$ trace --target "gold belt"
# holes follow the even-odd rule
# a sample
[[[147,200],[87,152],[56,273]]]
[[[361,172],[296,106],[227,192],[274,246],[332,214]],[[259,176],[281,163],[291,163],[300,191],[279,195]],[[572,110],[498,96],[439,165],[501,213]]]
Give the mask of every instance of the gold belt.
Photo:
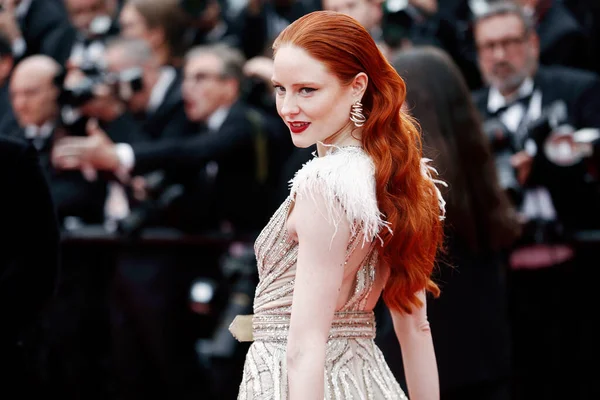
[[[229,328],[233,336],[240,342],[256,341],[275,342],[286,342],[288,334],[290,321],[290,314],[262,314],[240,315],[236,316]],[[329,335],[329,339],[357,339],[361,338],[374,339],[376,334],[374,314],[372,311],[349,311],[345,312],[335,312]]]

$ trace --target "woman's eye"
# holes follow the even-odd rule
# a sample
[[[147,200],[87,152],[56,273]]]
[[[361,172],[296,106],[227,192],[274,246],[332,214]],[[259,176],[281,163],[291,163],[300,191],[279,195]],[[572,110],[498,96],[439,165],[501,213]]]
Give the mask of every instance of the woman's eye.
[[[274,89],[276,94],[281,94],[285,93],[285,89],[281,86],[279,85],[273,85]]]
[[[315,91],[317,89],[305,87],[303,88],[301,88],[300,91],[301,94],[306,95],[311,93]]]

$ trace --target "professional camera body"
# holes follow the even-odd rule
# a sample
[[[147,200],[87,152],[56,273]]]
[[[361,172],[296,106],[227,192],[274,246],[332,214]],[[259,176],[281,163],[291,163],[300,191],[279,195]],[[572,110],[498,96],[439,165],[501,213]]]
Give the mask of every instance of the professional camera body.
[[[515,205],[520,205],[524,189],[517,179],[516,171],[512,166],[510,160],[513,155],[523,150],[533,157],[533,163],[532,170],[542,159],[546,160],[545,155],[541,150],[552,133],[564,127],[567,121],[567,109],[564,101],[556,101],[545,108],[539,118],[529,121],[524,127],[524,132],[517,134],[512,132],[495,116],[484,121],[483,128],[484,132],[488,138],[491,148],[496,160],[496,164],[500,186],[508,193]]]
[[[383,7],[384,12],[382,22],[382,32],[384,41],[392,48],[399,48],[403,40],[409,38],[411,29],[414,24],[414,20],[417,14],[421,14],[419,10],[409,4],[408,0],[385,0]]]
[[[141,68],[132,68],[120,73],[109,73],[102,68],[95,64],[84,64],[80,68],[84,75],[77,85],[71,86],[62,86],[62,90],[59,97],[59,104],[66,105],[76,108],[81,106],[94,98],[96,95],[97,86],[103,85],[109,88],[110,92],[118,98],[125,101],[134,93],[140,91],[143,87],[143,73]]]
[[[522,197],[522,189],[517,179],[516,172],[510,163],[510,159],[517,151],[517,144],[513,133],[509,131],[507,127],[497,118],[492,118],[485,121],[483,125],[483,129],[488,139],[492,151],[495,157],[497,173],[500,186],[509,194],[513,204],[520,204]]]

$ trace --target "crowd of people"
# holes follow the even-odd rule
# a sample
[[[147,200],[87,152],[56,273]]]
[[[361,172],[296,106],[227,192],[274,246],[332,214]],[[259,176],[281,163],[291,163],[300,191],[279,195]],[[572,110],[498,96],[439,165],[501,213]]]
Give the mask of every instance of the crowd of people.
[[[231,292],[199,330],[189,298],[195,280],[219,291],[229,265],[243,263],[255,268],[251,250],[254,239],[289,193],[289,181],[303,164],[315,157],[316,147],[295,148],[286,125],[277,114],[273,84],[273,40],[292,22],[314,10],[325,9],[347,14],[364,26],[408,87],[403,110],[415,118],[422,132],[425,153],[449,187],[441,189],[447,202],[446,255],[439,262],[435,278],[443,294],[427,304],[436,352],[442,399],[590,399],[599,397],[590,366],[598,355],[593,288],[583,284],[597,262],[600,225],[600,60],[600,6],[594,0],[246,0],[2,0],[0,14],[0,176],[4,191],[0,203],[5,227],[0,238],[6,249],[0,259],[0,313],[10,330],[0,335],[0,369],[16,372],[0,378],[35,393],[52,392],[67,398],[234,398],[242,372],[244,345],[225,340],[220,325],[228,323]],[[377,307],[377,340],[396,378],[404,385],[402,358],[385,304]],[[141,247],[151,229],[177,233],[176,240],[194,238],[193,257],[185,257],[190,249]],[[254,273],[244,272],[246,296],[253,296]],[[121,244],[97,249],[100,241]],[[224,340],[232,350],[222,351]]]

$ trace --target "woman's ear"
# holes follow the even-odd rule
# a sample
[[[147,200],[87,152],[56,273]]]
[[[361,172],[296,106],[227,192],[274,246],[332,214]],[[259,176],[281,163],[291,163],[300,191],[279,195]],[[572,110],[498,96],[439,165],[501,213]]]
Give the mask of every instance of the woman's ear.
[[[352,89],[353,97],[357,98],[361,100],[366,90],[368,83],[368,76],[363,72],[359,72],[355,77],[351,85]]]

